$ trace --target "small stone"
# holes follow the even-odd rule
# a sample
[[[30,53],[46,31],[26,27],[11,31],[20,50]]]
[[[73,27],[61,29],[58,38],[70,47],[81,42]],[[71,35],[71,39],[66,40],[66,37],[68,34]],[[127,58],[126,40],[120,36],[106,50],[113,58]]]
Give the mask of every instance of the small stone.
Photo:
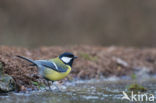
[[[8,92],[11,91],[15,90],[15,83],[14,79],[10,76],[6,74],[3,73],[3,67],[1,61],[0,63],[0,93]]]
[[[26,87],[22,85],[20,88],[20,91],[26,91]]]

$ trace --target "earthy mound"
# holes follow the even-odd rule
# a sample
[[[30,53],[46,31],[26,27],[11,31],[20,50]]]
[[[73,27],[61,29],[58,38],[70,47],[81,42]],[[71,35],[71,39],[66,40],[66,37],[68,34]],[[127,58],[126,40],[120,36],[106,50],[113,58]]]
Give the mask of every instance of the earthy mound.
[[[19,85],[29,86],[31,85],[31,81],[36,81],[36,77],[32,76],[32,74],[37,74],[37,68],[32,66],[29,66],[29,63],[20,59],[15,56],[19,55],[34,59],[47,59],[56,57],[60,54],[66,51],[71,52],[73,52],[76,56],[80,57],[74,62],[73,66],[73,69],[71,75],[73,77],[82,78],[80,79],[98,78],[101,76],[106,76],[117,75],[115,76],[130,75],[136,69],[140,69],[147,68],[150,72],[151,73],[156,73],[156,49],[139,49],[133,48],[113,47],[107,47],[109,48],[98,46],[79,46],[59,47],[43,47],[35,49],[29,49],[16,47],[12,47],[0,46],[0,62],[4,63],[4,72],[12,76],[14,76],[13,77]]]

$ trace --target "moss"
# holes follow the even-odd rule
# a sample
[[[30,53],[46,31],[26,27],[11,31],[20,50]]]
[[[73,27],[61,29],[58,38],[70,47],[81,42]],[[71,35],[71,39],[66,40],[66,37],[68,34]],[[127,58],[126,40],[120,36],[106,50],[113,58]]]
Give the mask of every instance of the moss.
[[[132,81],[133,80],[136,80],[136,74],[133,73],[131,76]]]
[[[44,89],[45,85],[45,84],[34,81],[31,81],[32,84],[38,88],[39,88],[43,87]]]
[[[32,84],[36,86],[40,85],[39,84],[38,82],[32,81]]]
[[[16,85],[14,79],[10,76],[6,74],[3,74],[0,78],[0,92],[7,92],[12,91],[16,89]]]
[[[97,59],[97,57],[96,56],[92,56],[86,53],[80,53],[80,57],[84,58],[85,60],[96,61]]]
[[[128,90],[131,91],[138,92],[136,91],[144,92],[148,90],[144,87],[140,85],[135,83],[136,84],[132,84],[128,86]]]

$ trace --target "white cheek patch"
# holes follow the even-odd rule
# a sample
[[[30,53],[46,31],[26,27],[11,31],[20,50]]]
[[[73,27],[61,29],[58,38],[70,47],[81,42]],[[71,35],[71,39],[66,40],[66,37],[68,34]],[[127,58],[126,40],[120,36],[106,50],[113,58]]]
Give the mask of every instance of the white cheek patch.
[[[63,57],[61,58],[63,62],[68,63],[70,62],[72,58],[67,57]]]

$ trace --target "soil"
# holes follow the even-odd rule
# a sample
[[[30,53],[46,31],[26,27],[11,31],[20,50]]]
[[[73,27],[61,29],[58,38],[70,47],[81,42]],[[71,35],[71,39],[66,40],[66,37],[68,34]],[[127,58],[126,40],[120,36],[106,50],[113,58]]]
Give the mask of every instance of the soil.
[[[31,81],[37,81],[38,77],[34,76],[31,75],[33,74],[37,74],[37,68],[33,66],[28,66],[31,64],[26,61],[20,59],[15,56],[18,55],[24,56],[30,58],[34,60],[41,59],[48,59],[57,57],[60,54],[64,52],[71,52],[77,56],[79,58],[75,60],[72,69],[70,76],[74,78],[86,79],[95,78],[101,78],[99,77],[104,76],[106,77],[115,75],[118,76],[131,75],[136,70],[145,68],[148,69],[150,74],[155,74],[156,72],[156,49],[154,48],[143,48],[143,49],[128,47],[130,48],[121,47],[117,47],[113,46],[109,47],[95,46],[88,46],[84,45],[86,46],[68,46],[60,47],[62,46],[43,47],[31,49],[19,47],[0,46],[0,60],[4,65],[4,72],[12,76],[20,87],[23,88],[23,86],[27,87],[31,87],[32,84]]]

